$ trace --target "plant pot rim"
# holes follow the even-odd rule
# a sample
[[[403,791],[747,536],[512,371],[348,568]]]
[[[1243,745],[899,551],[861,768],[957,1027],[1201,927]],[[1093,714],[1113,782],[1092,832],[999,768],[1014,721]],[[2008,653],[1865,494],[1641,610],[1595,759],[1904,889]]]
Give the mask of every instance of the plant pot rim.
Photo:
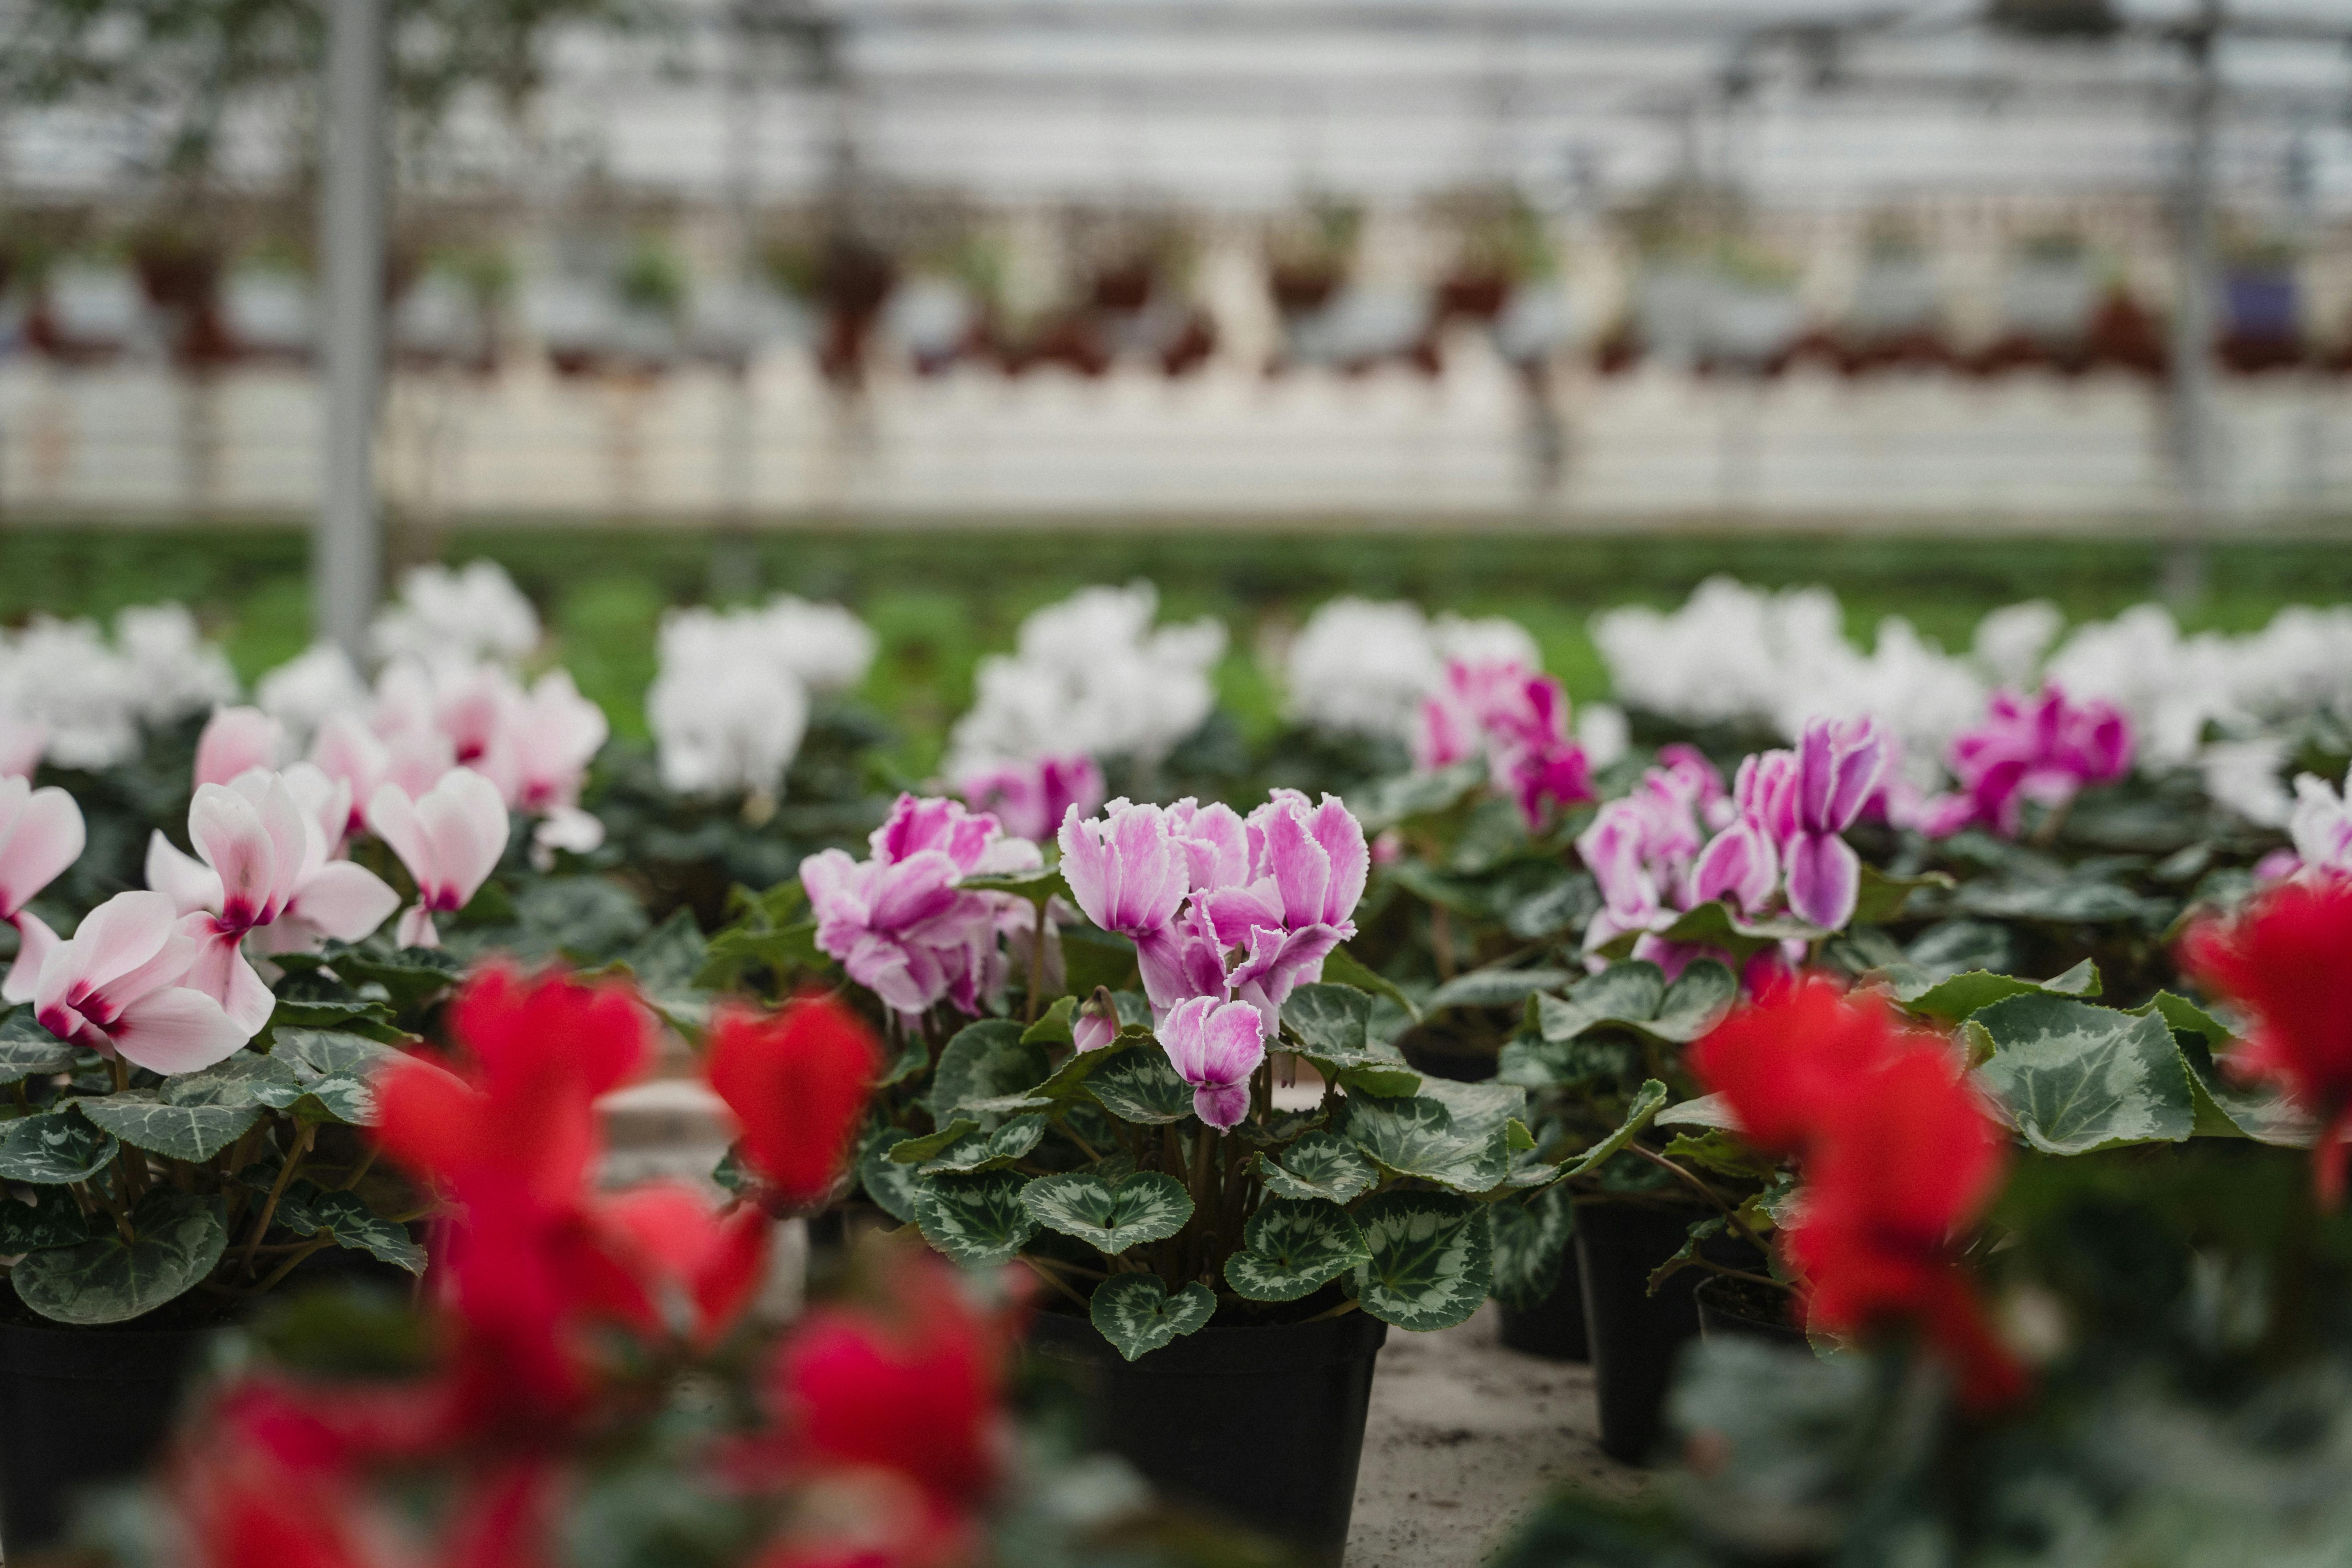
[[[1049,1359],[1087,1364],[1108,1364],[1131,1373],[1150,1375],[1261,1377],[1291,1373],[1360,1360],[1375,1354],[1387,1337],[1390,1325],[1360,1310],[1331,1319],[1302,1322],[1203,1328],[1132,1361],[1127,1361],[1088,1321],[1070,1313],[1044,1309],[1033,1316],[1025,1337],[1029,1350]]]

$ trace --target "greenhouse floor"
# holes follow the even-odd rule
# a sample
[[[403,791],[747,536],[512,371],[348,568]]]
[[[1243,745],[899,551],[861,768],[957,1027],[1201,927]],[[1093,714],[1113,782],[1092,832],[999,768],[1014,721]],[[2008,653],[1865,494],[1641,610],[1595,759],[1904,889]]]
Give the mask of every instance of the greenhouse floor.
[[[1570,1479],[1616,1496],[1636,1495],[1647,1483],[1647,1474],[1611,1460],[1598,1449],[1591,1371],[1588,1364],[1553,1362],[1505,1349],[1499,1344],[1496,1309],[1491,1301],[1464,1325],[1433,1333],[1391,1332],[1380,1356],[1347,1557],[1347,1568],[1476,1568],[1541,1495]]]

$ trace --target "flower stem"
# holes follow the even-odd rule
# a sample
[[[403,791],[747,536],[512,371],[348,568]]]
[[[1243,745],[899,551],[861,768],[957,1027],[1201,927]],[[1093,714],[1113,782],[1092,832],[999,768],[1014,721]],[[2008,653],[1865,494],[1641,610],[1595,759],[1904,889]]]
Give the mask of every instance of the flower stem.
[[[255,1254],[274,1216],[275,1211],[296,1169],[309,1147],[315,1131],[315,1124],[305,1123],[298,1131],[293,1146],[272,1187],[247,1242],[240,1266],[249,1276],[252,1272]]]

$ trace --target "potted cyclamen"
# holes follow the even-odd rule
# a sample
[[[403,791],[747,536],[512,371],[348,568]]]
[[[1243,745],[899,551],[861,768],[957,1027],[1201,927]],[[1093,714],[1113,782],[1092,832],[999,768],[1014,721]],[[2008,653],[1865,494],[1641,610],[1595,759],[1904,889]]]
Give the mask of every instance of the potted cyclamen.
[[[1558,1256],[1566,1234],[1496,1218],[1611,1152],[1566,1167],[1533,1158],[1518,1088],[1422,1080],[1371,1028],[1372,995],[1322,978],[1328,964],[1371,982],[1342,952],[1370,864],[1362,827],[1341,804],[1282,792],[1244,818],[1226,805],[1110,804],[1098,817],[1065,815],[1059,866],[1022,884],[1037,910],[1064,889],[1097,929],[1130,944],[1139,994],[1102,985],[1041,1008],[1046,963],[1035,960],[1028,1022],[990,1016],[959,1030],[940,1053],[920,1110],[931,1131],[870,1141],[860,1168],[869,1193],[910,1214],[930,1244],[969,1268],[1020,1261],[1048,1285],[1031,1343],[1081,1378],[1095,1435],[1168,1491],[1276,1535],[1318,1561],[1336,1561],[1344,1545],[1374,1358],[1390,1325],[1434,1330],[1465,1321],[1487,1296],[1498,1268],[1528,1270],[1530,1251]],[[937,940],[942,926],[878,928],[879,912],[899,903],[961,930],[980,969],[992,961],[993,927],[983,906],[953,912],[971,889],[936,889],[962,855],[978,864],[999,832],[993,820],[938,802],[901,804],[906,833],[892,864],[814,861],[803,877],[834,929],[821,938],[886,996],[941,959],[908,939]],[[1286,1110],[1275,1100],[1310,1068],[1323,1087],[1312,1107]]]
[[[1602,907],[1586,927],[1582,952],[1600,970],[1559,994],[1534,997],[1523,1036],[1506,1049],[1502,1079],[1539,1090],[1543,1140],[1603,1137],[1649,1081],[1690,1082],[1683,1054],[1739,995],[1783,978],[1864,911],[1879,920],[1898,907],[1906,888],[1865,876],[1858,856],[1842,837],[1885,791],[1886,744],[1872,721],[1808,722],[1797,749],[1762,752],[1743,761],[1731,791],[1701,754],[1683,747],[1646,773],[1630,795],[1604,804],[1576,846],[1599,883]],[[1583,1327],[1595,1367],[1603,1450],[1630,1462],[1645,1461],[1656,1441],[1675,1356],[1701,1328],[1689,1265],[1754,1274],[1762,1258],[1752,1243],[1769,1221],[1721,1205],[1715,1187],[1672,1156],[1687,1151],[1677,1142],[1662,1152],[1636,1146],[1643,1170],[1629,1168],[1577,1204],[1573,1218]]]
[[[80,856],[86,837],[80,808],[64,790],[0,778],[0,913],[18,932],[0,1019],[0,1253],[10,1289],[0,1306],[0,1546],[13,1556],[50,1538],[74,1486],[138,1467],[161,1436],[184,1374],[209,1333],[337,1247],[366,1267],[420,1273],[425,1254],[408,1226],[425,1211],[412,1185],[378,1168],[361,1131],[374,1121],[373,1077],[415,1034],[458,970],[438,943],[433,919],[467,906],[507,851],[509,816],[501,788],[473,769],[449,766],[454,746],[388,744],[363,730],[321,733],[321,761],[276,767],[276,726],[255,710],[219,710],[198,741],[185,852],[157,832],[147,851],[147,889],[115,894],[61,938],[26,906]],[[533,809],[553,814],[572,786],[540,775],[544,754],[488,736],[480,754]],[[416,897],[387,941],[403,894],[346,852],[362,826],[384,841],[375,864],[404,864]],[[502,724],[520,726],[531,710],[520,693]]]

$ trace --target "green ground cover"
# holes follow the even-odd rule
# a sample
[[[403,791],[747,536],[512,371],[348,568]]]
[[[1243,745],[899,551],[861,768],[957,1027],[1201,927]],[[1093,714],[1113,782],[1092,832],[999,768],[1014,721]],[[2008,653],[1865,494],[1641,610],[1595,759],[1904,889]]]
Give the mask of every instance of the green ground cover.
[[[1600,696],[1608,683],[1585,628],[1593,611],[1624,602],[1674,605],[1707,574],[1725,571],[1763,586],[1824,584],[1844,601],[1850,631],[1865,637],[1882,616],[1897,613],[1948,647],[1961,646],[1985,610],[2022,597],[2049,596],[2079,619],[2109,616],[2154,592],[2161,547],[2157,539],[1775,533],[1301,532],[1258,530],[790,530],[754,537],[759,590],[842,600],[868,619],[884,643],[866,695],[905,727],[901,762],[919,770],[934,759],[946,725],[969,700],[972,667],[983,653],[1006,647],[1025,613],[1088,583],[1153,579],[1168,616],[1219,615],[1234,635],[1221,677],[1225,700],[1248,726],[1273,723],[1276,698],[1258,657],[1265,642],[1334,593],[1413,597],[1431,608],[1512,616],[1528,626],[1576,697]],[[100,616],[122,605],[175,597],[194,608],[247,679],[300,650],[309,635],[306,538],[284,528],[151,530],[0,524],[0,623],[37,612]],[[439,542],[445,559],[496,558],[541,606],[562,659],[625,734],[642,732],[641,695],[654,670],[653,633],[664,608],[709,598],[715,540],[707,531],[530,527],[455,529]],[[2215,546],[2210,595],[2183,619],[2193,627],[2252,628],[2284,603],[2352,599],[2352,541],[2243,539]]]

